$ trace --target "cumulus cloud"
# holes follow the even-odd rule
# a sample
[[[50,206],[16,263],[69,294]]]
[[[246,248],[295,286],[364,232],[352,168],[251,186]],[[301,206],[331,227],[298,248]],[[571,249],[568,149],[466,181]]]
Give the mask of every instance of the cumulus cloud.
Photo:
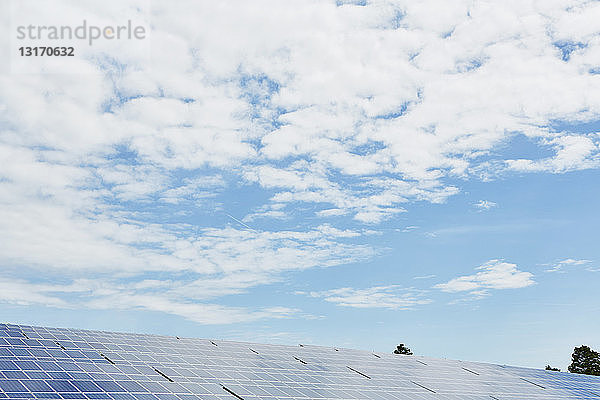
[[[322,219],[374,225],[405,212],[411,202],[441,203],[460,192],[462,180],[504,173],[557,173],[599,167],[599,133],[557,128],[557,121],[567,125],[600,120],[600,82],[597,78],[600,43],[593,21],[600,7],[592,2],[557,1],[508,3],[476,1],[374,1],[361,5],[351,3],[260,0],[256,2],[152,2],[151,14],[145,1],[131,0],[102,4],[58,0],[48,3],[35,2],[24,14],[29,20],[65,23],[87,21],[113,22],[118,15],[140,18],[153,30],[140,48],[115,43],[84,49],[74,62],[81,74],[3,73],[0,77],[0,260],[18,278],[13,284],[40,284],[28,278],[41,270],[71,279],[106,274],[141,282],[150,274],[169,274],[179,288],[209,282],[245,272],[245,280],[226,287],[229,294],[279,279],[284,271],[344,264],[371,257],[376,251],[357,240],[367,231],[342,229],[321,223]],[[508,147],[517,135],[526,136],[538,149],[551,150],[553,155],[540,159],[524,159],[494,150]],[[264,220],[284,221],[293,213],[312,218],[302,229],[260,229]],[[173,298],[174,289],[153,307],[167,313],[192,308],[195,298]],[[217,220],[227,202],[235,206],[255,200],[239,214],[237,229]],[[141,288],[133,286],[114,295],[126,304],[150,305]],[[57,307],[69,299],[33,288]],[[472,277],[470,286],[487,287],[480,279],[485,270]],[[242,199],[234,192],[241,188],[253,194]]]
[[[447,178],[468,176],[480,166],[494,148],[510,140],[515,131],[524,134],[541,147],[552,146],[556,154],[546,159],[499,159],[488,165],[513,171],[558,172],[598,167],[598,135],[578,135],[549,129],[551,122],[597,120],[599,111],[598,82],[589,70],[597,65],[598,42],[596,30],[572,29],[569,22],[589,19],[599,8],[592,3],[555,2],[544,4],[526,2],[519,6],[462,1],[450,4],[433,0],[422,3],[377,1],[361,6],[328,2],[277,2],[262,0],[262,9],[269,9],[268,16],[243,2],[198,8],[192,1],[176,8],[153,2],[151,42],[157,58],[114,47],[109,57],[90,57],[86,62],[99,73],[87,76],[67,75],[3,76],[3,117],[11,128],[3,137],[8,145],[54,149],[63,157],[80,157],[99,165],[96,173],[119,199],[132,200],[164,189],[166,202],[178,201],[170,184],[172,169],[194,170],[208,166],[228,169],[242,164],[246,181],[277,191],[271,201],[289,206],[299,202],[313,204],[318,217],[350,214],[358,221],[375,224],[402,211],[402,203],[415,200],[441,202],[461,189],[448,184]],[[122,5],[104,10],[82,2],[81,9],[102,20],[136,9]],[[141,165],[123,165],[101,162],[120,145]],[[43,6],[27,10],[30,19],[47,15]],[[54,5],[74,17],[71,3],[58,1]],[[443,18],[425,11],[443,8]],[[284,210],[264,215],[279,218]],[[576,43],[575,51],[560,43]],[[81,167],[75,158],[65,162]],[[131,2],[141,10],[145,2]],[[67,112],[71,118],[57,118]]]
[[[486,292],[482,292],[489,289],[513,289],[522,288],[535,284],[532,273],[519,270],[516,264],[509,263],[499,260],[492,260],[476,268],[479,272],[471,275],[467,275],[454,278],[447,282],[435,285],[434,288],[447,292],[468,292],[480,295]]]
[[[396,285],[390,285],[386,286],[376,286],[362,289],[346,287],[324,291],[307,293],[310,297],[317,298],[322,298],[326,301],[341,306],[356,308],[381,308],[395,310],[403,310],[412,309],[417,306],[431,303],[431,300],[424,297],[424,293],[412,288],[406,288]]]

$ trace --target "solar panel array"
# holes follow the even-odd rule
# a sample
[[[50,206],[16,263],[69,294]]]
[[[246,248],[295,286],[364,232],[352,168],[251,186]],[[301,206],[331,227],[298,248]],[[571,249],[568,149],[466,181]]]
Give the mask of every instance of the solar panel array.
[[[371,399],[375,400],[392,399],[502,400],[509,399],[591,399],[600,400],[600,377],[471,362],[455,361],[312,346],[282,346],[161,336],[0,324],[0,399],[102,399],[125,400],[242,400]]]

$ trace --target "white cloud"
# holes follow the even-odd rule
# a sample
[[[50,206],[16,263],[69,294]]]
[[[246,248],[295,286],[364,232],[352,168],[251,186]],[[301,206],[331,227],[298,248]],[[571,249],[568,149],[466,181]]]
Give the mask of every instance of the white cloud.
[[[363,289],[349,288],[349,287],[317,292],[311,292],[307,294],[311,297],[318,298],[322,298],[326,301],[342,306],[356,308],[382,308],[394,310],[403,310],[412,309],[417,306],[431,303],[431,300],[424,297],[422,292],[411,288],[404,288],[397,285],[390,285],[386,286],[376,286]]]
[[[90,58],[89,65],[101,73],[84,76],[70,75],[3,76],[3,117],[14,130],[2,136],[9,145],[49,147],[64,152],[74,166],[83,158],[96,163],[118,146],[126,146],[140,164],[123,176],[124,165],[101,164],[96,174],[114,184],[113,193],[128,201],[163,189],[170,191],[169,172],[178,168],[192,170],[206,166],[247,171],[242,175],[267,189],[276,188],[275,202],[303,202],[327,206],[314,211],[321,217],[350,213],[359,221],[373,224],[397,214],[407,200],[440,202],[458,192],[445,178],[471,175],[492,150],[510,140],[514,132],[522,132],[541,147],[553,146],[556,155],[543,160],[499,158],[492,169],[559,172],[598,167],[598,137],[549,131],[548,125],[556,119],[575,122],[597,119],[600,111],[599,83],[587,70],[597,64],[600,45],[595,30],[573,22],[590,20],[599,10],[592,2],[575,6],[569,2],[502,4],[462,1],[450,3],[433,0],[420,3],[376,1],[360,7],[349,4],[339,8],[332,2],[278,2],[262,0],[259,8],[270,10],[268,15],[242,2],[207,7],[188,2],[176,8],[153,2],[151,37],[154,57],[147,63],[147,54],[136,54],[115,46],[110,59]],[[84,10],[101,20],[123,14],[126,4],[103,10],[84,2],[77,12],[69,1],[52,2],[71,17]],[[557,46],[563,41],[583,44],[566,61]],[[36,7],[30,19],[47,15],[45,7]],[[443,17],[430,15],[430,9],[442,9]],[[166,202],[178,201],[167,194]],[[67,112],[71,118],[58,118]],[[277,212],[265,216],[281,217]]]
[[[418,280],[423,279],[430,279],[436,277],[436,275],[434,274],[429,274],[431,275],[420,276],[416,276],[412,278]]]
[[[138,294],[133,295],[125,294],[117,294],[113,296],[101,298],[89,302],[84,306],[94,309],[122,309],[126,310],[137,309],[167,313],[177,315],[202,324],[225,324],[249,322],[269,318],[287,318],[298,313],[298,310],[284,307],[269,307],[257,310],[252,310],[245,307],[231,307],[214,304],[209,304],[198,302],[186,302],[173,300],[166,296],[162,296]]]
[[[170,232],[157,227],[114,226],[105,220],[104,238],[92,236],[79,237],[80,243],[64,243],[64,232],[29,232],[37,236],[37,248],[45,258],[37,254],[25,255],[32,241],[31,237],[23,247],[4,252],[5,273],[19,274],[29,278],[16,279],[2,278],[0,301],[21,304],[37,304],[65,308],[117,309],[138,309],[170,313],[204,324],[244,322],[267,318],[278,318],[299,315],[298,310],[287,307],[254,309],[250,307],[228,307],[206,302],[225,296],[243,293],[256,286],[280,282],[282,273],[317,267],[326,267],[360,261],[373,256],[374,252],[369,246],[345,244],[339,240],[360,237],[361,233],[322,225],[311,231],[283,231],[273,232],[238,230],[229,227],[222,229],[206,229],[199,235],[193,236],[184,229]],[[161,243],[159,248],[134,249],[138,243],[144,244],[144,240]],[[41,246],[48,246],[63,246],[52,253]],[[78,254],[67,254],[72,245],[78,249]],[[52,283],[58,280],[67,281],[63,286]],[[68,233],[83,235],[81,231]],[[83,229],[88,225],[81,223]]]
[[[183,180],[182,185],[166,190],[161,193],[161,201],[172,204],[178,204],[185,200],[200,201],[207,198],[215,197],[227,185],[221,176],[216,175],[214,176],[204,176],[192,179],[188,178]]]
[[[413,231],[420,228],[418,227],[420,226],[410,225],[412,226],[407,226],[401,230],[401,232],[406,233]]]
[[[481,200],[474,204],[475,207],[479,209],[479,211],[489,210],[492,208],[497,206],[497,203],[491,201],[485,200]]]
[[[16,174],[0,182],[0,255],[4,272],[21,278],[2,281],[1,301],[19,304],[41,304],[62,308],[141,309],[172,313],[202,323],[231,323],[267,318],[276,318],[299,314],[286,309],[226,307],[206,302],[227,295],[243,293],[256,286],[278,282],[284,272],[351,263],[370,258],[376,253],[371,247],[346,241],[371,233],[337,228],[327,224],[303,231],[265,231],[237,229],[231,227],[201,228],[188,224],[163,224],[147,221],[147,213],[127,210],[115,205],[101,203],[97,198],[110,196],[110,190],[83,189],[77,191],[66,183],[76,178],[86,182],[86,175],[72,174],[79,170],[65,167],[44,168],[44,163],[23,157],[22,161],[10,165],[20,171],[40,168],[41,173],[21,180],[15,179]],[[89,277],[91,287],[78,293],[50,283],[60,280],[85,288],[81,280]],[[185,190],[192,199],[198,182],[189,183]],[[49,170],[54,173],[46,179],[43,174]],[[47,184],[37,183],[34,179],[46,180]],[[156,191],[161,197],[166,192]]]
[[[282,210],[285,206],[279,203],[273,203],[275,204],[270,204],[259,207],[254,212],[247,215],[243,217],[242,222],[250,222],[257,219],[261,218],[282,219],[290,219],[292,216],[288,213]]]
[[[565,267],[585,265],[591,264],[591,260],[579,259],[574,259],[568,258],[549,265],[549,268],[546,269],[546,272],[555,272],[564,273],[566,272]],[[588,271],[589,269],[591,267],[588,267]]]
[[[341,229],[318,222],[306,229],[277,231],[236,229],[198,218],[187,224],[174,223],[173,207],[214,214],[220,205],[206,206],[206,200],[239,202],[227,189],[252,188],[263,203],[240,220],[260,222],[259,218],[281,218],[299,209],[318,218],[351,218],[358,223],[375,224],[404,212],[407,204],[416,201],[440,203],[462,190],[455,182],[503,172],[562,172],[599,167],[599,134],[553,131],[553,121],[578,123],[600,120],[600,81],[589,71],[600,63],[600,42],[591,22],[598,11],[597,4],[565,1],[512,3],[475,1],[373,1],[362,7],[325,2],[259,0],[255,2],[152,2],[151,55],[141,48],[103,46],[103,57],[89,49],[78,62],[85,74],[0,74],[0,160],[0,263],[13,271],[21,271],[16,289],[38,271],[77,280],[84,276],[105,280],[105,274],[148,283],[147,275],[160,272],[175,276],[192,276],[156,289],[165,291],[153,308],[188,316],[202,312],[193,307],[194,284],[202,288],[202,301],[220,296],[201,282],[221,282],[224,295],[276,280],[285,272],[354,262],[373,256],[374,250],[351,240],[367,232]],[[106,21],[145,4],[131,0],[98,7],[95,3],[58,0],[31,8],[26,17],[37,21],[51,18]],[[495,153],[496,148],[509,145],[517,131],[539,148],[554,150],[552,157],[525,160]],[[149,308],[151,302],[133,286],[114,295],[126,304]],[[64,296],[46,294],[36,285],[33,291],[57,306],[69,301]],[[461,283],[483,287],[487,269]],[[582,43],[566,57],[557,42]],[[187,298],[174,298],[174,288],[189,288]],[[6,290],[5,301],[20,301],[15,290]],[[519,270],[508,277],[527,281]],[[206,308],[206,315],[217,315],[219,308]],[[277,315],[254,309],[249,315]],[[101,296],[96,304],[109,304]],[[244,273],[238,282],[231,276]]]
[[[444,235],[459,235],[492,232],[509,232],[529,230],[537,224],[550,224],[553,222],[549,220],[528,221],[524,221],[508,221],[504,223],[496,224],[474,225],[460,225],[437,229],[431,232],[424,233],[430,237],[436,237]]]
[[[526,172],[545,171],[557,173],[583,169],[596,168],[600,165],[600,157],[598,153],[599,145],[593,136],[569,135],[549,140],[548,144],[553,146],[555,150],[555,156],[538,160],[521,159],[517,160],[507,160],[508,169]]]
[[[461,297],[456,298],[448,302],[449,305],[460,304],[468,303],[480,300],[489,296],[490,295],[489,290],[485,289],[477,290],[471,291]]]
[[[297,314],[300,310],[283,307],[268,307],[256,310],[252,310],[245,307],[231,307],[208,303],[187,301],[180,296],[174,296],[168,293],[157,291],[144,292],[134,291],[134,285],[138,289],[149,288],[141,284],[131,285],[127,288],[107,280],[103,281],[79,280],[70,285],[44,284],[36,284],[21,280],[3,279],[0,282],[0,302],[4,302],[21,305],[40,305],[58,308],[79,309],[124,310],[142,310],[162,312],[180,316],[195,322],[203,324],[226,324],[248,322],[268,318],[288,318]],[[74,293],[81,293],[82,297],[76,297],[77,301],[70,301],[60,298]]]
[[[338,216],[346,215],[347,211],[342,209],[336,208],[330,208],[332,209],[327,209],[319,211],[315,214],[321,217]]]
[[[518,269],[516,264],[508,263],[498,260],[492,260],[476,268],[479,272],[472,275],[461,276],[450,280],[450,281],[436,285],[433,287],[447,292],[467,292],[485,295],[487,289],[512,289],[523,288],[534,284],[533,274]]]
[[[67,307],[68,303],[56,297],[45,294],[48,288],[43,285],[34,285],[22,280],[8,279],[0,279],[0,301],[13,304],[24,305],[43,305],[57,307]]]

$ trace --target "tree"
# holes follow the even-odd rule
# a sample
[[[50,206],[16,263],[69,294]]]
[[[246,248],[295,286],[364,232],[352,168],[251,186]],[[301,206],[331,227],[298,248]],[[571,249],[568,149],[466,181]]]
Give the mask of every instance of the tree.
[[[413,354],[411,350],[403,344],[402,343],[397,346],[393,353],[396,354],[408,355],[412,355]]]
[[[568,368],[568,372],[591,375],[600,375],[600,354],[589,347],[584,345],[579,347],[575,347],[572,356],[572,363]]]
[[[549,364],[545,367],[545,370],[553,371],[557,371],[560,372],[560,369],[558,368],[551,367]]]

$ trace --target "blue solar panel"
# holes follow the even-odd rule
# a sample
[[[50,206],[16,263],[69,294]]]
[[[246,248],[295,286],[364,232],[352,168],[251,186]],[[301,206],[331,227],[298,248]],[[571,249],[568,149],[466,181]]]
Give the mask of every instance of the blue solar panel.
[[[11,361],[7,360],[0,360],[0,370],[2,371],[19,370],[19,369],[15,363]]]
[[[47,383],[57,392],[77,392],[78,390],[73,384],[67,380],[51,380]]]
[[[8,379],[6,380],[0,380],[0,389],[1,389],[5,392],[27,392],[27,390],[20,381]]]
[[[552,400],[565,399],[600,399],[600,377],[596,377],[497,365],[384,354],[309,346],[293,347],[170,337],[36,327],[0,324],[0,395],[0,399],[50,399],[169,400],[227,399],[259,400],[283,399],[290,400],[313,399],[401,399],[491,400],[526,399]]]
[[[52,388],[44,381],[42,380],[23,380],[22,383],[26,386],[29,391],[34,392],[53,392]]]

